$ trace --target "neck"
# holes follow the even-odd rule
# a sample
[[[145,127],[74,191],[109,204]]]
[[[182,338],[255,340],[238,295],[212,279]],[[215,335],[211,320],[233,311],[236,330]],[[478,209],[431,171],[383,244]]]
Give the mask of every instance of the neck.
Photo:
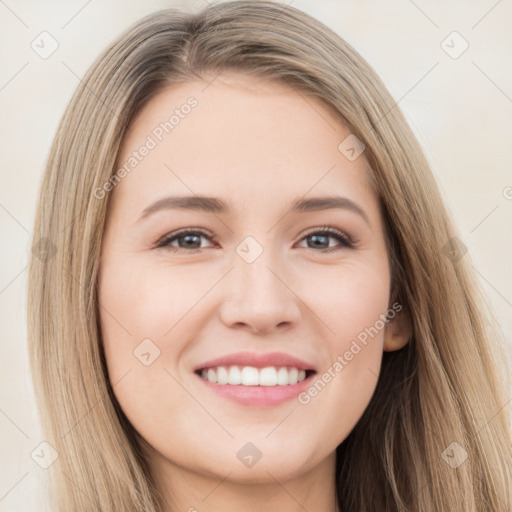
[[[237,512],[255,510],[262,512],[304,512],[304,510],[321,510],[325,512],[339,512],[336,499],[335,478],[335,451],[309,471],[286,477],[279,474],[279,467],[269,470],[261,467],[250,479],[238,476],[236,470],[227,471],[222,475],[206,474],[179,466],[159,455],[152,462],[152,468],[157,488],[160,494],[161,510],[165,512]]]

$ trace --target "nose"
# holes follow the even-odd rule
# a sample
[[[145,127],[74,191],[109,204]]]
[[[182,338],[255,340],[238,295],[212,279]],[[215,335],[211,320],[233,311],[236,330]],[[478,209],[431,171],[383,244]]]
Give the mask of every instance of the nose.
[[[293,288],[294,284],[290,271],[284,270],[286,266],[270,253],[273,252],[266,249],[255,261],[249,263],[237,255],[234,257],[232,270],[224,281],[224,298],[220,311],[221,321],[230,328],[243,329],[259,334],[269,333],[278,328],[282,330],[290,328],[298,323],[300,316],[300,300]]]

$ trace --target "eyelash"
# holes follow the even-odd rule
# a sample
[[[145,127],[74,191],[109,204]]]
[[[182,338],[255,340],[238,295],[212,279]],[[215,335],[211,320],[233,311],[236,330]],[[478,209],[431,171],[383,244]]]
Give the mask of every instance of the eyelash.
[[[340,231],[333,226],[326,225],[315,229],[304,235],[301,241],[309,236],[317,234],[325,235],[329,235],[338,240],[340,244],[331,248],[323,249],[316,252],[327,253],[331,253],[343,249],[354,249],[357,245],[357,241],[351,236]],[[196,253],[202,250],[201,248],[188,249],[180,247],[171,246],[170,243],[177,239],[191,234],[204,236],[210,239],[213,243],[218,243],[217,239],[212,233],[199,229],[187,229],[166,235],[157,242],[155,248],[160,248],[171,251],[175,253],[182,251],[189,253]]]

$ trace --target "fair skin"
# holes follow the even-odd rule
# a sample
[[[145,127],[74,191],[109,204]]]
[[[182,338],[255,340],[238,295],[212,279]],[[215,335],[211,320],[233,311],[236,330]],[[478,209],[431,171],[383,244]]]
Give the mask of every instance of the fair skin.
[[[342,356],[364,329],[371,326],[391,307],[389,262],[377,198],[369,185],[365,154],[350,162],[337,147],[351,132],[317,99],[305,99],[287,86],[224,73],[206,87],[205,82],[193,81],[163,89],[139,112],[123,142],[118,162],[121,166],[154,130],[193,95],[199,104],[115,187],[102,245],[99,282],[101,328],[110,381],[124,413],[145,442],[149,463],[166,504],[176,503],[176,510],[223,512],[256,510],[289,512],[319,510],[335,512],[335,450],[357,423],[375,391],[383,350],[397,350],[406,344],[411,330],[404,314],[397,314],[305,405],[295,398],[272,406],[242,404],[213,392],[193,370],[204,361],[242,351],[255,353],[284,352],[307,361],[317,372],[309,378],[308,388]],[[163,208],[138,221],[147,205],[171,195],[215,197],[225,202],[230,210],[221,213]],[[348,207],[291,213],[294,200],[339,195],[359,205],[365,216]],[[236,249],[248,235],[263,249],[259,257],[249,264]],[[161,352],[147,367],[133,353],[145,338]],[[236,453],[250,441],[262,456],[252,467],[243,464]],[[161,237],[185,228],[207,232],[172,240],[169,247],[155,247]],[[357,242],[348,248],[334,236],[316,231],[328,223]]]

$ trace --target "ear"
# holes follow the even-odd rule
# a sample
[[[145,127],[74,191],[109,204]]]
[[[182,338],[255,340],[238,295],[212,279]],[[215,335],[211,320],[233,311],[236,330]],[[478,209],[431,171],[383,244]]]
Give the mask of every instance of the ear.
[[[390,318],[385,328],[384,335],[384,345],[383,347],[384,351],[394,351],[403,348],[410,340],[412,336],[412,324],[410,315],[407,308],[403,307],[400,311],[396,312],[393,318]]]

